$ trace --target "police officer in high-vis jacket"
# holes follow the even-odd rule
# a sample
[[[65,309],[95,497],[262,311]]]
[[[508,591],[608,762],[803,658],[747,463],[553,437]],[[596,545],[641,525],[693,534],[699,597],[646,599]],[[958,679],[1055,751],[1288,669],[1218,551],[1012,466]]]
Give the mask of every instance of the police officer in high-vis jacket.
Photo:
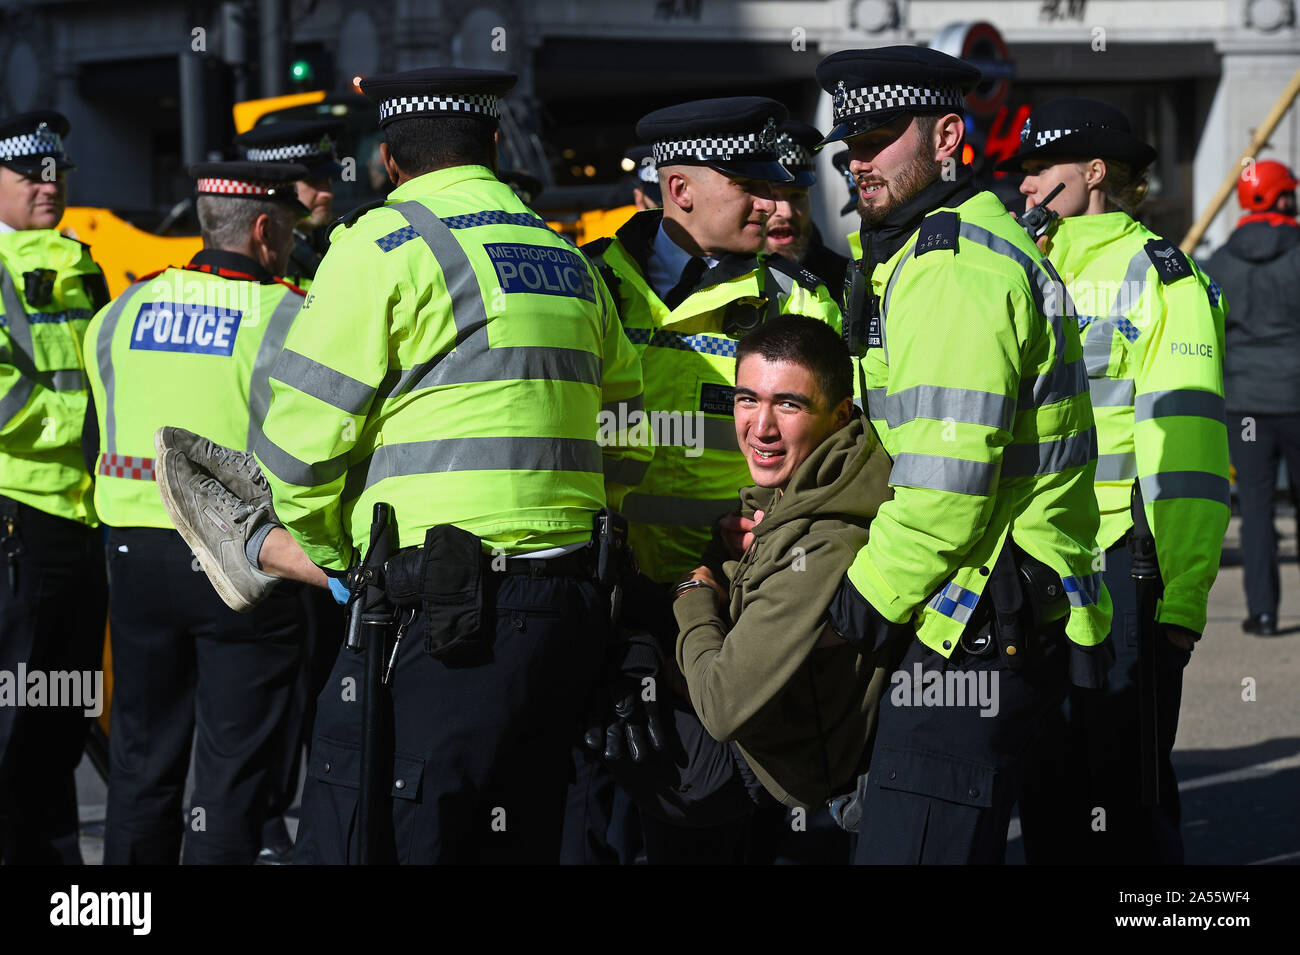
[[[156,480],[154,434],[163,424],[185,427],[238,450],[256,443],[271,395],[270,370],[304,297],[301,290],[280,278],[293,242],[293,225],[304,212],[293,186],[307,171],[297,164],[200,163],[189,170],[197,180],[197,209],[205,247],[186,264],[139,279],[95,317],[85,336],[98,439],[95,504],[107,533],[114,682],[110,740],[111,768],[104,855],[108,864],[176,864],[182,851],[188,863],[250,864],[257,855],[269,792],[273,732],[283,721],[298,663],[300,632],[298,600],[287,587],[246,616],[233,612],[211,591],[199,561],[174,528],[163,506]],[[193,741],[195,786],[182,824],[182,803]]]
[[[308,288],[328,244],[328,227],[333,221],[334,181],[343,169],[337,158],[337,138],[342,128],[341,120],[286,120],[257,126],[235,138],[234,145],[243,159],[252,162],[293,163],[306,167],[308,176],[296,184],[297,198],[307,210],[307,216],[294,227],[294,244],[285,275],[302,289]]]
[[[1067,97],[1042,104],[1028,117],[1019,151],[1000,167],[1027,174],[1021,189],[1032,209],[1060,184],[1065,187],[1048,206],[1061,217],[1044,236],[1044,250],[1069,289],[1077,314],[1099,443],[1095,489],[1102,520],[1097,542],[1104,555],[1103,579],[1114,601],[1115,623],[1111,634],[1117,658],[1103,692],[1074,692],[1066,716],[1065,741],[1036,761],[1020,805],[1027,860],[1056,863],[1179,864],[1183,861],[1177,782],[1170,759],[1178,720],[1183,668],[1205,627],[1208,595],[1218,571],[1221,543],[1228,524],[1228,438],[1225,422],[1222,363],[1226,302],[1217,286],[1169,240],[1158,236],[1131,217],[1146,191],[1146,170],[1157,153],[1131,132],[1127,118],[1108,103]],[[1154,685],[1140,686],[1138,603],[1128,544],[1135,533],[1132,507],[1135,482],[1155,546],[1163,589],[1156,616],[1140,639],[1154,639]],[[1146,808],[1142,798],[1140,693],[1155,692],[1158,735],[1159,805]]]
[[[865,650],[887,646],[898,662],[880,717],[861,813],[857,861],[868,863],[1001,862],[1027,748],[1043,715],[1059,706],[1071,682],[1099,686],[1108,663],[1109,598],[1092,563],[1099,516],[1092,490],[1097,448],[1081,344],[1057,275],[992,193],[978,190],[960,164],[965,99],[980,75],[963,62],[926,48],[896,47],[835,53],[818,64],[817,79],[833,98],[835,126],[826,140],[847,142],[858,187],[858,258],[847,301],[852,338],[862,344],[869,415],[892,459],[893,500],[881,505],[867,543],[845,576],[831,609],[834,629]]]
[[[54,231],[65,209],[65,172],[74,168],[62,145],[70,124],[57,112],[40,111],[0,120],[0,564],[0,670],[11,682],[0,698],[0,863],[81,863],[74,775],[97,706],[102,707],[101,659],[104,628],[105,582],[90,476],[80,453],[87,396],[83,339],[89,318],[109,298],[102,274],[83,245]],[[37,679],[52,687],[56,673],[86,689],[95,700],[36,699],[27,692]]]
[[[314,285],[270,373],[273,400],[255,449],[271,491],[255,522],[247,506],[210,496],[190,513],[224,507],[231,535],[203,521],[197,530],[222,548],[236,538],[263,570],[346,592],[345,573],[366,550],[376,503],[389,504],[395,553],[383,568],[387,593],[401,620],[384,707],[390,714],[392,763],[383,767],[383,822],[371,861],[426,862],[557,861],[570,748],[610,643],[610,598],[595,581],[591,545],[596,514],[626,493],[654,451],[616,426],[641,406],[640,366],[597,271],[496,178],[495,136],[502,99],[517,79],[506,72],[436,68],[366,78],[361,87],[379,106],[385,166],[396,187],[387,199],[346,218],[335,229]],[[343,648],[319,700],[295,861],[319,863],[355,862],[362,704],[368,691],[363,656]],[[282,527],[266,520],[271,500]]]

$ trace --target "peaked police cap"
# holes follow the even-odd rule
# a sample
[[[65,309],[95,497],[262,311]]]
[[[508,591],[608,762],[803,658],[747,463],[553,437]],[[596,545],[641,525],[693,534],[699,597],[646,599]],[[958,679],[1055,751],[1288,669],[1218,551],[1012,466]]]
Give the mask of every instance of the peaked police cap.
[[[242,161],[225,162],[204,162],[191,165],[187,173],[197,180],[196,192],[200,196],[216,196],[228,198],[249,198],[283,203],[300,216],[307,216],[309,211],[297,199],[296,182],[309,177],[306,166],[294,163],[265,163]]]
[[[769,98],[749,96],[698,100],[654,111],[644,117],[636,124],[636,135],[652,145],[657,168],[677,164],[704,165],[729,175],[789,184],[794,178],[778,161],[777,128],[788,119],[788,112],[782,104]]]
[[[938,51],[916,46],[894,46],[868,50],[844,50],[824,58],[815,69],[818,82],[832,97],[834,127],[821,144],[847,139],[887,124],[905,114],[965,114],[965,95],[974,89],[981,77],[980,71],[961,60]]]
[[[362,92],[378,105],[380,127],[399,119],[421,117],[478,116],[496,121],[500,114],[500,99],[516,86],[517,74],[506,71],[438,67],[365,77],[360,84]]]
[[[327,120],[287,120],[259,125],[236,137],[233,142],[243,159],[252,162],[289,162],[301,164],[308,169],[310,179],[337,176],[342,168],[336,159],[336,139],[343,126],[342,122]]]
[[[72,170],[76,168],[64,150],[63,140],[70,132],[70,123],[63,114],[52,110],[38,110],[0,119],[0,164],[28,175],[36,175],[42,172],[48,159],[53,159],[56,171]]]

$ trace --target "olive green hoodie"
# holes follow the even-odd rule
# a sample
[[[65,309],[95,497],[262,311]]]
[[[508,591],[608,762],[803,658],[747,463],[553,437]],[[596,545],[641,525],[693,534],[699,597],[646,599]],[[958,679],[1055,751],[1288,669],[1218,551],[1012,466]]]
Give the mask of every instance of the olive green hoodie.
[[[742,513],[765,512],[741,561],[727,561],[722,568],[729,581],[729,617],[719,606],[711,587],[687,591],[673,605],[679,628],[676,659],[686,678],[694,708],[710,735],[721,741],[735,739],[759,780],[773,796],[788,806],[818,806],[831,796],[851,789],[865,759],[878,703],[888,680],[886,671],[844,643],[816,649],[828,621],[827,608],[846,570],[867,540],[869,525],[880,504],[892,497],[888,484],[891,462],[871,425],[856,410],[852,420],[817,447],[795,472],[785,491],[752,487],[741,491]]]

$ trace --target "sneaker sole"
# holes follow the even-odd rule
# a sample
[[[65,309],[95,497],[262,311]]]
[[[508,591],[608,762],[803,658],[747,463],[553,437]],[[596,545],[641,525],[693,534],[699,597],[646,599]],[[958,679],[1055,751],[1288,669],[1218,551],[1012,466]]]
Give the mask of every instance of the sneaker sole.
[[[202,569],[217,593],[228,607],[239,613],[245,613],[257,606],[240,595],[220,570],[220,563],[185,517],[184,510],[181,504],[171,491],[167,458],[169,454],[183,455],[180,451],[164,447],[159,434],[155,434],[155,476],[165,508],[176,529],[198,558]]]

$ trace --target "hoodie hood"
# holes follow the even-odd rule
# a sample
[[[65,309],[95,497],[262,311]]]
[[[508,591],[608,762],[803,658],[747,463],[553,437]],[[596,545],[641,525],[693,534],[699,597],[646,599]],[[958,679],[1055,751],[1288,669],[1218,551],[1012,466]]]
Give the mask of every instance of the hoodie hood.
[[[1232,255],[1252,263],[1268,262],[1280,257],[1300,244],[1300,229],[1293,220],[1285,224],[1273,225],[1263,221],[1248,221],[1235,230],[1230,236],[1224,248]]]
[[[792,521],[812,517],[823,518],[833,515],[858,523],[872,519],[881,502],[893,496],[887,483],[892,464],[874,430],[858,408],[854,408],[850,422],[829,437],[810,454],[794,473],[785,491],[754,486],[741,490],[742,504],[746,513],[763,509],[765,518],[755,528],[755,537],[766,536]]]

